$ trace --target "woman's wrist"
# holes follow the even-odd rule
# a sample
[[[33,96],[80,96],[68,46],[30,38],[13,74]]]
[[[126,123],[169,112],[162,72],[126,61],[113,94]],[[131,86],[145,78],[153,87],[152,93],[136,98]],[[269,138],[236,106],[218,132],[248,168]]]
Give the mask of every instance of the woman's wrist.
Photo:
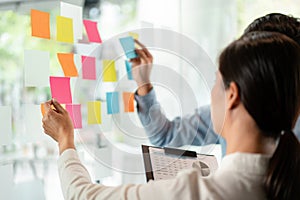
[[[75,149],[74,139],[72,138],[67,138],[63,140],[58,143],[59,148],[59,152],[60,156],[66,149]]]
[[[144,84],[138,87],[137,94],[140,96],[144,96],[148,94],[152,89],[153,87],[151,83],[146,83],[148,84]]]

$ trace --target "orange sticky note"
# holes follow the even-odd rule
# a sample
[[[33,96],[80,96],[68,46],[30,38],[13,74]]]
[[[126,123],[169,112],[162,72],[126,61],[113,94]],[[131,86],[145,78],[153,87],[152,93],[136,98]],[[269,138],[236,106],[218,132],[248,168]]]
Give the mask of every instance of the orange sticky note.
[[[61,65],[65,76],[68,77],[76,77],[78,76],[78,72],[74,62],[74,54],[70,53],[57,53],[57,56],[59,61]]]
[[[45,110],[44,103],[42,103],[41,105],[40,103],[40,107],[42,115],[43,116],[44,116],[46,111]],[[51,109],[55,110],[55,108],[52,104],[51,107]],[[61,104],[64,109],[65,107],[65,105],[63,104]]]
[[[124,92],[123,95],[124,111],[125,112],[134,112],[134,93],[126,92]]]
[[[41,111],[42,115],[43,117],[45,113],[44,103],[43,102],[40,106]]]
[[[32,36],[48,39],[50,39],[50,15],[49,13],[36,10],[31,9],[31,24]]]

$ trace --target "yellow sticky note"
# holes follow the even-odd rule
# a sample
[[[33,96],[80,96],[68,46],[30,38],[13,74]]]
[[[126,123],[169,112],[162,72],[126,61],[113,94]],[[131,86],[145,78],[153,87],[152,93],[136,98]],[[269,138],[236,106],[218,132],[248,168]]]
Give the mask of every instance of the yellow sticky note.
[[[139,38],[139,34],[133,32],[129,32],[128,35],[132,37],[133,39],[138,40]],[[138,44],[135,43],[135,48],[140,48]]]
[[[56,27],[57,41],[69,43],[73,43],[74,42],[73,27],[73,20],[70,18],[63,17],[61,16],[57,16],[56,19]]]
[[[132,37],[134,37],[132,38],[138,40],[139,36],[138,34],[133,32],[129,32],[128,35]]]
[[[90,101],[92,102],[88,102],[88,124],[101,124],[101,102],[99,101]]]
[[[117,78],[115,66],[115,61],[113,60],[103,60],[103,81],[106,82],[116,82],[117,80]]]

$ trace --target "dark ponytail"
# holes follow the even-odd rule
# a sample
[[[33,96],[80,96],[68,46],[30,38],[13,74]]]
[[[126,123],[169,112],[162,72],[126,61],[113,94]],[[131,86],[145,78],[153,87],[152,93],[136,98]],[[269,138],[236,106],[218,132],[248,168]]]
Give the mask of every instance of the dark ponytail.
[[[234,82],[238,85],[240,99],[246,109],[255,121],[261,132],[264,136],[278,141],[278,145],[270,161],[263,184],[265,188],[267,198],[273,200],[295,199],[300,200],[300,145],[295,135],[290,131],[285,131],[281,133],[282,130],[292,130],[300,113],[300,46],[294,41],[288,37],[282,34],[274,32],[250,32],[234,42],[225,49],[220,56],[219,63],[219,67],[226,90],[229,86],[230,82]]]
[[[285,199],[294,200],[300,200],[300,145],[298,140],[295,135],[292,131],[283,131],[279,139],[278,146],[270,160],[266,175],[264,182],[265,187],[267,194],[267,198],[273,200],[281,200]]]

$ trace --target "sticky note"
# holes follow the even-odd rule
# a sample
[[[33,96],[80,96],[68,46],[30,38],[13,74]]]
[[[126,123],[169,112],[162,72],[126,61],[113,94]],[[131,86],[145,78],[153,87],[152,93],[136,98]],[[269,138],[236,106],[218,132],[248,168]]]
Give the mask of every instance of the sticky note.
[[[43,103],[41,104],[40,105],[40,110],[43,118],[43,116],[44,116],[46,111],[44,105],[44,103]],[[51,105],[51,109],[55,110],[55,109],[54,105]],[[65,105],[63,104],[60,105],[64,108],[65,108]]]
[[[127,73],[127,76],[128,80],[133,80],[132,71],[132,64],[127,60],[125,60],[125,64]]]
[[[65,76],[68,77],[76,77],[78,76],[78,72],[74,62],[74,54],[70,53],[57,53],[57,56],[60,64],[63,70]]]
[[[115,66],[115,61],[113,60],[103,60],[103,74],[102,72],[103,76],[103,81],[106,82],[116,82],[117,80],[117,78]]]
[[[112,115],[108,115],[107,112],[107,103],[105,102],[101,102],[101,109],[102,119],[101,117],[102,123],[100,127],[102,132],[107,132],[112,131],[113,124],[112,121]]]
[[[6,162],[5,161],[0,164],[0,178],[1,176],[0,186],[1,190],[0,195],[0,199],[15,199],[13,195],[14,191],[14,181],[13,162],[10,162],[12,161]],[[6,159],[4,156],[4,160]],[[3,155],[2,153],[1,157]],[[19,193],[21,193],[20,190]],[[11,164],[6,164],[9,163]]]
[[[59,16],[57,16],[56,19],[56,31],[57,41],[69,43],[73,43],[74,42],[73,25],[73,20],[70,18]]]
[[[82,78],[85,79],[96,80],[96,61],[95,57],[84,56],[80,57],[82,58]]]
[[[92,102],[88,102],[88,124],[101,124],[101,102],[99,101],[90,101]]]
[[[46,115],[45,114],[45,112],[44,103],[42,103],[41,105],[40,103],[40,108],[42,116]]]
[[[124,112],[134,112],[134,93],[127,92],[123,92],[123,98],[124,108]]]
[[[73,125],[75,129],[78,129],[82,128],[82,120],[81,109],[81,105],[79,104],[66,104],[66,109],[68,112],[72,120]]]
[[[72,99],[70,85],[70,78],[68,77],[58,77],[50,76],[50,86],[52,97],[53,98],[55,98],[59,103],[64,104],[70,104],[72,103]]]
[[[3,145],[8,145],[12,143],[12,110],[10,106],[0,106],[0,131],[1,129],[0,136],[0,146]]]
[[[136,52],[135,51],[135,44],[133,38],[130,36],[128,37],[121,38],[119,39],[123,49],[125,53],[127,58],[129,59],[136,58],[137,56]]]
[[[50,59],[49,52],[34,50],[25,50],[24,55],[24,81],[25,87],[44,87],[49,86],[48,78],[50,73]]]
[[[83,31],[82,32],[83,27],[82,20],[82,7],[71,4],[65,3],[66,2],[61,2],[60,5],[60,15],[69,18],[71,18],[73,22],[73,36],[74,40],[81,39],[82,39],[82,35]]]
[[[36,10],[32,9],[31,12],[31,28],[32,36],[48,39],[50,39],[50,15],[49,13]]]
[[[139,38],[139,34],[133,32],[129,32],[128,35],[132,37],[133,39],[138,40]],[[136,42],[135,44],[135,48],[139,48],[139,46]]]
[[[110,92],[106,93],[107,109],[107,114],[114,114],[119,113],[119,96],[118,92]]]
[[[133,32],[129,32],[128,35],[130,36],[134,39],[138,40],[139,36],[138,34]]]
[[[83,20],[83,21],[86,31],[89,41],[89,42],[102,43],[102,42],[97,26],[97,22],[92,21],[88,20]]]
[[[44,133],[42,126],[42,115],[40,111],[40,105],[29,104],[25,104],[21,106],[23,106],[24,110],[23,114],[24,114],[25,133],[24,137],[25,136],[26,141],[28,141],[33,142],[38,141],[43,137],[45,136]]]

